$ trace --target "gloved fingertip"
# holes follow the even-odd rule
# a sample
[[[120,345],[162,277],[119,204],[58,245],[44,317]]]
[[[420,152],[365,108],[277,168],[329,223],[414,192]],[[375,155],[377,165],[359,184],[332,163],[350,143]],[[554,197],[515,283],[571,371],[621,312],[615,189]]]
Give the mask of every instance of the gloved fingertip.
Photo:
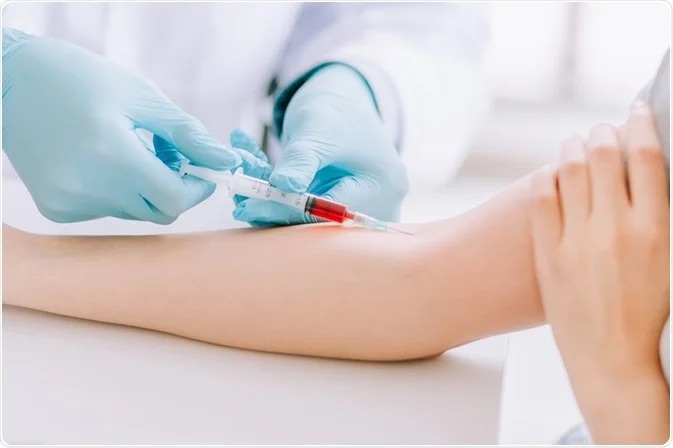
[[[249,200],[239,205],[234,212],[234,217],[236,220],[248,222],[258,221],[263,222],[274,222],[272,210],[274,204],[262,201]]]
[[[232,215],[235,220],[239,221],[248,222],[252,220],[250,218],[248,213],[246,213],[245,208],[237,208],[233,211]]]
[[[258,158],[252,154],[238,148],[233,148],[243,160],[240,165],[243,169],[245,174],[248,175],[266,180],[269,176],[273,169],[273,168],[266,160]]]
[[[309,182],[301,178],[281,172],[273,172],[269,178],[269,182],[273,185],[282,190],[289,192],[294,192],[298,193],[306,191],[308,187]]]
[[[237,167],[241,165],[243,161],[242,157],[234,151],[230,149],[226,149],[226,150],[222,152],[222,161],[223,165],[222,169],[232,169]]]
[[[243,221],[249,221],[246,219],[244,219],[247,213],[247,209],[251,201],[247,198],[237,204],[232,213],[232,215],[236,220]]]
[[[256,142],[246,133],[242,130],[238,128],[235,129],[230,132],[230,142],[232,146],[237,147],[243,149],[249,150],[257,148]]]
[[[178,149],[192,163],[212,169],[219,170],[228,170],[236,168],[242,164],[243,160],[239,154],[234,150],[217,143],[210,144],[201,142],[201,146],[199,151],[193,151],[189,152]]]

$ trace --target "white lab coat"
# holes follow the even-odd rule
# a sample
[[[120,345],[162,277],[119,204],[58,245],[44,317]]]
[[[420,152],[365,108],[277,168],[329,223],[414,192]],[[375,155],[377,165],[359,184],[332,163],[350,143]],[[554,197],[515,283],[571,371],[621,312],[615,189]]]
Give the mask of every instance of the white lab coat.
[[[486,97],[479,67],[487,36],[485,11],[482,6],[463,3],[142,3],[30,3],[18,2],[3,5],[2,25],[66,40],[90,49],[155,82],[181,107],[202,121],[213,134],[225,143],[232,128],[240,127],[259,139],[264,121],[269,119],[271,102],[265,97],[269,81],[277,74],[281,87],[322,60],[342,60],[356,65],[368,78],[377,96],[385,123],[395,134],[412,179],[445,181],[462,162],[471,134],[485,110]]]

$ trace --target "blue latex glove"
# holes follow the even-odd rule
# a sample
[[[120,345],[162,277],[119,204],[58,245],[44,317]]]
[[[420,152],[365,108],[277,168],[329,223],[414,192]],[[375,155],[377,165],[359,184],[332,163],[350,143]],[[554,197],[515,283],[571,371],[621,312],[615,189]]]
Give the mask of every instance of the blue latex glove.
[[[282,103],[291,95],[286,109],[281,106],[276,109],[286,111],[282,122],[281,142],[285,148],[282,157],[269,178],[270,184],[289,192],[309,192],[347,205],[354,210],[365,213],[382,220],[391,221],[398,219],[400,206],[408,188],[406,172],[394,144],[393,137],[385,128],[378,114],[372,93],[364,79],[357,71],[343,64],[330,64],[319,68],[296,83],[301,85],[294,94],[292,85],[280,96],[278,102]],[[249,222],[254,225],[269,224],[283,225],[316,221],[302,213],[279,204],[249,198],[239,203],[233,214],[236,219]]]
[[[49,38],[36,38],[16,30],[3,29],[3,148],[30,192],[40,212],[49,219],[59,222],[81,221],[107,216],[150,221],[163,224],[171,223],[183,212],[209,197],[215,189],[213,184],[194,178],[182,178],[169,168],[171,161],[179,160],[183,155],[196,164],[219,170],[234,168],[241,163],[240,155],[217,142],[205,129],[202,124],[175,105],[155,86],[93,53],[68,43]],[[155,156],[151,143],[142,138],[136,129],[144,129],[154,134]]]

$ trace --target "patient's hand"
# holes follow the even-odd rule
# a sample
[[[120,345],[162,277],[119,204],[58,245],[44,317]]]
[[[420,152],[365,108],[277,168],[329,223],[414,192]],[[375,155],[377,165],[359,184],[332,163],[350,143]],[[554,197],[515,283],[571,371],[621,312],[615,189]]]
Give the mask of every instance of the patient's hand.
[[[536,268],[546,316],[551,326],[579,402],[597,443],[663,443],[668,437],[668,395],[658,361],[659,336],[669,311],[669,206],[664,162],[650,114],[644,105],[636,105],[621,134],[611,125],[600,125],[593,128],[586,143],[577,137],[564,142],[559,170],[542,171],[532,182],[535,201],[531,214]]]

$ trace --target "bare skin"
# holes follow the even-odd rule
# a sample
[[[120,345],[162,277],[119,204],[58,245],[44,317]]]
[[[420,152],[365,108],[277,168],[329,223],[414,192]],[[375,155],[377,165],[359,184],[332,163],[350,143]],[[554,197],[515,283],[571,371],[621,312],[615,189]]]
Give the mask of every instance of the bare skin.
[[[148,236],[73,237],[32,235],[4,226],[3,303],[81,318],[147,328],[218,344],[263,351],[366,360],[397,360],[430,357],[475,339],[542,324],[543,314],[535,277],[527,213],[529,178],[517,182],[478,208],[446,221],[410,226],[414,236],[320,225],[259,230],[250,229],[199,234]]]

